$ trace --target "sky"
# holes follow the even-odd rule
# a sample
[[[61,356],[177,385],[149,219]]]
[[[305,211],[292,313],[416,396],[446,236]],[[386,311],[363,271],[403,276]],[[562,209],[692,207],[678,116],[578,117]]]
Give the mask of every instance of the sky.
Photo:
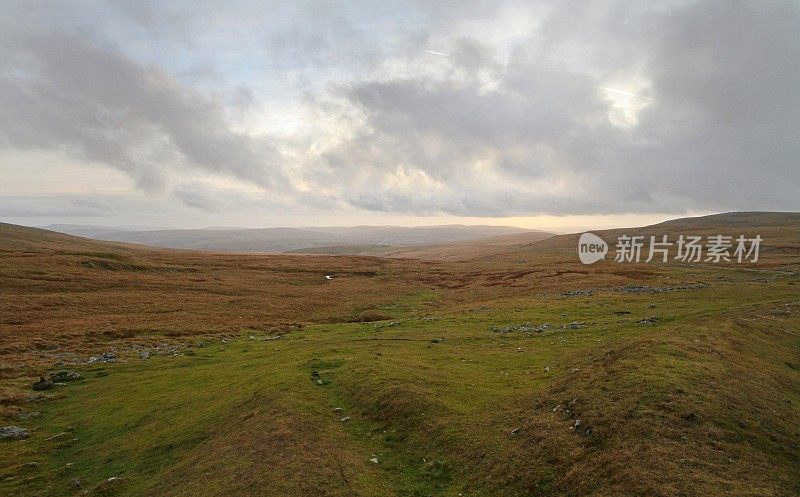
[[[800,211],[800,1],[740,1],[396,1],[152,0],[4,0],[0,5],[0,221],[39,226],[54,223],[152,227],[491,224],[553,229],[635,226],[686,215],[749,210]]]

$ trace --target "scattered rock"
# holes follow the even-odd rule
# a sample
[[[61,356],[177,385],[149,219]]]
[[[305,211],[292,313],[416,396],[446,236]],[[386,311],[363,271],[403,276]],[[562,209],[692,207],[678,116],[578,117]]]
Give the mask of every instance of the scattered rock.
[[[98,362],[109,363],[113,363],[117,362],[117,357],[115,353],[111,352],[105,352],[97,356],[90,357],[86,364],[92,364]]]
[[[36,461],[33,461],[25,463],[22,466],[26,468],[34,468],[40,466],[40,463]]]
[[[57,372],[51,376],[51,380],[55,382],[74,381],[80,379],[81,375],[77,372],[69,370],[62,370]]]
[[[82,484],[82,480],[79,478],[73,478],[70,483],[74,487],[80,487]]]
[[[29,432],[27,429],[16,426],[7,426],[0,428],[0,439],[24,439],[29,436]]]
[[[561,295],[569,297],[586,296],[592,296],[596,290],[592,289],[580,289],[578,290],[574,290],[565,292]]]
[[[571,329],[573,330],[583,328],[587,326],[585,322],[579,321],[574,321],[570,323],[562,326],[562,329]]]
[[[614,311],[614,314],[619,315],[626,315],[631,314],[631,311],[625,310],[617,310],[619,311]]]
[[[650,316],[650,317],[637,321],[636,324],[645,325],[650,325],[655,324],[661,319],[657,316]]]
[[[335,412],[340,413],[342,412],[342,408],[340,407],[336,407],[332,410]]]
[[[436,338],[433,339],[429,341],[432,343],[440,343],[441,341],[440,339]]]
[[[340,419],[340,421],[343,423],[347,422],[351,419],[350,418],[349,416],[345,416]]]
[[[647,307],[650,309],[652,309],[656,308],[656,304],[651,304]]]
[[[550,372],[550,368],[549,366],[545,366],[544,371],[545,373],[549,373]]]
[[[490,330],[496,333],[505,333],[520,332],[528,334],[531,333],[540,333],[545,331],[552,326],[548,323],[536,325],[529,323],[522,323],[520,324],[513,324],[506,326],[501,326],[491,325]]]
[[[701,283],[696,284],[691,284],[676,286],[653,287],[641,285],[631,285],[613,289],[618,292],[629,293],[661,293],[682,290],[702,289],[708,287],[708,285]]]
[[[42,414],[36,411],[28,411],[26,412],[20,412],[18,415],[19,418],[24,420],[32,418],[38,417]]]
[[[52,380],[46,379],[42,376],[37,382],[32,385],[33,390],[41,391],[50,389],[53,385]]]
[[[147,360],[150,356],[151,355],[150,351],[146,350],[140,350],[139,353],[140,359],[145,360]]]
[[[514,436],[518,434],[520,432],[521,428],[520,429],[519,427],[512,430],[511,431],[511,435]]]
[[[378,460],[377,458],[373,456],[373,457],[369,459],[369,463],[370,462],[374,464],[378,464]]]

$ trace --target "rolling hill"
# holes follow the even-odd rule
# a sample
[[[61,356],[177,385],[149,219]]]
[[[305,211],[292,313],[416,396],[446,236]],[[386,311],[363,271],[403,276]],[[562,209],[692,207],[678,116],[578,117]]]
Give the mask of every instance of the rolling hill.
[[[124,495],[429,496],[562,496],[585,495],[789,496],[800,494],[800,234],[795,213],[685,220],[618,232],[665,233],[735,231],[763,234],[767,250],[758,265],[620,264],[607,260],[586,267],[576,260],[574,235],[529,241],[526,234],[416,249],[429,260],[401,257],[208,253],[99,241],[0,223],[0,424],[26,430],[26,437],[0,440],[0,495]],[[32,390],[40,376],[56,378],[47,390]]]
[[[79,236],[103,240],[134,243],[160,247],[222,252],[246,252],[269,253],[284,252],[323,247],[350,246],[393,246],[428,245],[477,239],[493,236],[537,231],[505,226],[475,226],[453,225],[422,227],[369,226],[339,227],[241,229],[237,228],[173,230],[126,230],[113,228],[72,225],[53,225],[49,229]]]

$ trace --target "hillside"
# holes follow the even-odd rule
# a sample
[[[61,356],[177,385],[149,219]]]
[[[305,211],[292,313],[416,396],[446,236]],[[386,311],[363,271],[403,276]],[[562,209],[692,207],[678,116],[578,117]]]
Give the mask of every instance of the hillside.
[[[739,214],[714,222],[685,220],[648,227],[600,232],[605,238],[621,231],[679,233],[685,230],[759,232],[769,249],[757,265],[578,263],[573,235],[530,242],[524,234],[448,246],[459,255],[448,257],[446,245],[413,249],[439,260],[385,257],[265,254],[223,254],[172,250],[97,241],[18,226],[0,225],[0,410],[3,425],[28,429],[28,438],[0,440],[0,495],[101,495],[452,496],[694,495],[711,496],[788,496],[800,494],[800,235],[795,214],[764,214],[747,220]],[[32,383],[65,368],[81,376],[35,392]]]
[[[290,253],[342,255],[367,255],[400,258],[408,258],[424,260],[448,260],[452,261],[469,260],[502,252],[510,248],[550,238],[553,234],[540,231],[530,231],[532,232],[493,236],[471,240],[428,245],[390,246],[391,245],[338,246],[310,248],[293,251]]]
[[[160,247],[222,252],[251,252],[268,253],[285,252],[324,247],[349,246],[398,246],[438,244],[478,239],[492,236],[536,231],[504,226],[474,226],[452,225],[424,227],[367,226],[337,227],[242,229],[232,228],[219,229],[159,230],[127,230],[111,228],[67,225],[56,225],[53,229],[80,236],[102,240],[134,243]]]

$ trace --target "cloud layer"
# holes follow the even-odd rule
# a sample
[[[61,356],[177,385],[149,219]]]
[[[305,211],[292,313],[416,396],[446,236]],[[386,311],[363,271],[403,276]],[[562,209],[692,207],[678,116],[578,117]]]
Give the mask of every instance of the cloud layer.
[[[749,210],[797,210],[800,204],[800,6],[791,1],[679,1],[645,5],[636,1],[582,2],[501,2],[493,5],[454,3],[450,5],[278,2],[267,9],[258,2],[236,1],[222,8],[215,3],[133,2],[84,2],[77,11],[45,2],[5,2],[0,9],[0,152],[58,152],[73,164],[79,181],[81,164],[102,165],[125,172],[142,193],[171,195],[172,201],[205,211],[247,208],[248,203],[421,215],[502,216]],[[0,175],[20,166],[0,161]]]

